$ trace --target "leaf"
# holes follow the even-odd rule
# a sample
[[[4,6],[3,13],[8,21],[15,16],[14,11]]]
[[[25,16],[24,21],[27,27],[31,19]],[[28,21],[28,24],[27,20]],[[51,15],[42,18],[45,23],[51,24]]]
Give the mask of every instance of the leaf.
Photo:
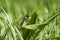
[[[36,22],[36,21],[38,14],[38,9],[36,9],[32,14],[30,20],[29,19],[29,24],[35,24]]]
[[[31,29],[32,30],[39,29],[43,28],[47,25],[55,18],[60,15],[60,12],[59,12],[56,14],[45,22],[41,24],[38,24],[28,25],[23,28]]]

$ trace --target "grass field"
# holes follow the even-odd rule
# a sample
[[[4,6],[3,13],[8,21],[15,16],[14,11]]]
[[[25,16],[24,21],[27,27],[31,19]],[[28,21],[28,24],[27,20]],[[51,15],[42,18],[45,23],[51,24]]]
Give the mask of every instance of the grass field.
[[[0,40],[60,40],[60,0],[0,0]]]

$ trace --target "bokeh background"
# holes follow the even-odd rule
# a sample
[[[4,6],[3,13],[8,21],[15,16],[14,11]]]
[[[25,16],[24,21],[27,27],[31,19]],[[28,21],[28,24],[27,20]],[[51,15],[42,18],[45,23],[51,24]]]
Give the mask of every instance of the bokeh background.
[[[49,19],[54,16],[55,14],[57,14],[57,12],[60,12],[60,0],[0,0],[0,40],[60,40],[60,16],[57,17],[52,20],[49,24],[43,27],[42,27],[42,30],[36,34],[34,35],[34,33],[36,30],[33,30],[34,28],[30,27],[31,25],[33,25],[33,27],[35,27],[35,25],[33,25],[33,24],[41,24],[47,21]],[[31,22],[33,22],[33,24],[30,24],[30,22],[29,21],[30,19],[27,19],[28,21],[26,22],[24,19],[25,18],[25,15],[28,15],[29,16],[29,18],[31,17],[31,19],[35,19],[35,20],[31,20]],[[35,12],[35,10],[38,10],[37,12]],[[29,23],[29,25],[27,25],[27,22]],[[5,15],[5,12],[6,12],[7,15]],[[26,26],[28,26],[28,28],[26,28]],[[25,26],[25,27],[22,27],[22,26]],[[36,16],[37,18],[34,17]],[[32,16],[34,16],[33,18]],[[36,22],[34,23],[34,21]],[[32,28],[31,30],[30,28]],[[6,11],[4,12],[4,11]],[[10,19],[8,20],[8,19]],[[39,34],[37,35],[37,34]],[[36,13],[37,13],[37,14]],[[33,35],[34,35],[34,36]]]

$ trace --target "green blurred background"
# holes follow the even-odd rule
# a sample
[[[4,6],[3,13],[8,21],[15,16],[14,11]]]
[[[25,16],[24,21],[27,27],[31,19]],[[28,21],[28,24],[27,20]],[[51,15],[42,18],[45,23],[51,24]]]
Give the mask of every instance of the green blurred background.
[[[56,12],[60,12],[60,0],[0,0],[0,40],[60,40],[60,16],[57,17],[51,21],[48,25],[44,26],[44,29],[42,26],[42,30],[36,34],[35,35],[33,34],[37,32],[34,32],[37,30],[32,30],[35,28],[29,26],[32,25],[35,27],[36,26],[32,24],[40,24],[41,24],[45,22],[50,18],[54,16],[56,14],[58,13]],[[31,21],[29,22],[30,19],[28,21],[26,22],[24,18],[25,18],[25,15],[28,15],[29,17],[29,19],[31,16]],[[3,8],[4,9],[8,17],[8,18],[6,16],[2,9]],[[34,23],[31,24],[32,21]],[[28,26],[28,28],[26,28],[26,26]],[[29,25],[26,24],[28,23]],[[24,26],[25,26],[25,27],[21,27]],[[37,13],[36,11],[37,9]],[[10,19],[8,20],[6,19]],[[30,29],[31,28],[33,29]]]

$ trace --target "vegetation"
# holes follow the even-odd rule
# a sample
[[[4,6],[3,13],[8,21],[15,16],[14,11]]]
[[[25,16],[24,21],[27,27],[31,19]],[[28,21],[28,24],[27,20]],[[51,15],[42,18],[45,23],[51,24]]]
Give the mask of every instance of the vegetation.
[[[60,0],[0,0],[0,40],[60,40]]]

